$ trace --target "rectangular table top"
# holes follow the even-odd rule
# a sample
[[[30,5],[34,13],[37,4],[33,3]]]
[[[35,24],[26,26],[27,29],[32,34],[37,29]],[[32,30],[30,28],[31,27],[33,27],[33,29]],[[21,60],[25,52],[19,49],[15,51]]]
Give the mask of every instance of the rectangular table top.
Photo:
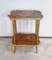
[[[9,13],[11,14],[7,16],[11,19],[23,19],[27,18],[28,20],[28,18],[32,19],[30,18],[35,19],[42,19],[43,16],[41,12],[40,11],[32,10],[14,10]]]

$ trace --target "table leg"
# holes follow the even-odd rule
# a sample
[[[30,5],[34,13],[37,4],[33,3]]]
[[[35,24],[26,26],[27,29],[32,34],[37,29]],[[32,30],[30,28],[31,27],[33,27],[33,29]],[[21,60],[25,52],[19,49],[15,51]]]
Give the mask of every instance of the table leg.
[[[16,49],[16,45],[13,45],[12,49],[13,47],[13,53],[15,53]]]
[[[13,32],[13,39],[14,37],[13,41],[14,45],[13,46],[13,53],[16,49],[16,47],[15,43],[16,39],[15,34],[17,33],[16,24],[16,20],[12,20]]]
[[[39,21],[37,18],[36,23],[35,33],[37,37],[35,48],[36,46],[36,54],[38,51],[38,45],[39,41],[38,43],[39,37],[38,33],[39,35],[39,31],[40,19]]]

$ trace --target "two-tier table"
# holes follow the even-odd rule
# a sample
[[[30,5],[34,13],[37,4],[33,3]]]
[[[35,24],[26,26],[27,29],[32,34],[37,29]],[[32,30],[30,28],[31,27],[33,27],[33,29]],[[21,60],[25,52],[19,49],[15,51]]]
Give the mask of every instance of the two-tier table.
[[[19,45],[34,45],[36,48],[36,54],[38,52],[37,49],[40,42],[39,40],[39,36],[38,33],[39,35],[39,30],[40,20],[41,20],[43,16],[41,12],[40,11],[32,10],[14,10],[9,13],[11,14],[7,16],[12,20],[13,31],[12,42],[13,48],[13,52],[17,51],[16,50],[16,46]],[[24,19],[29,20],[29,19],[32,20],[36,20],[36,22],[35,33],[17,33],[16,22],[16,20],[26,20]]]

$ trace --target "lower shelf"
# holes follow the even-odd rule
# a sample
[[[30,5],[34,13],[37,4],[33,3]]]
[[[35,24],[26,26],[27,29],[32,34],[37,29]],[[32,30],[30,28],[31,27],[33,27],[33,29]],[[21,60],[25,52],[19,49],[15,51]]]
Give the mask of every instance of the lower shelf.
[[[37,35],[36,35],[33,33],[25,34],[21,33],[17,33],[16,35],[15,33],[15,39],[14,41],[14,36],[12,37],[13,39],[12,40],[12,44],[19,45],[38,45],[40,43],[39,38],[38,36],[38,43],[37,40]]]

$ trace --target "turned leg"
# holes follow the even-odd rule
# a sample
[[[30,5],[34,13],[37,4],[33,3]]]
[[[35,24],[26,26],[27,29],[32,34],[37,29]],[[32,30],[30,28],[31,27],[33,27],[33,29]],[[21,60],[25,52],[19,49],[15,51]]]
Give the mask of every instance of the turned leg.
[[[13,32],[13,42],[11,43],[15,44],[13,46],[13,52],[15,52],[16,48],[15,42],[16,40],[15,34],[17,33],[16,24],[16,20],[12,20]]]
[[[38,51],[38,46],[39,40],[38,42],[39,38],[39,37],[38,33],[39,35],[39,30],[40,20],[37,19],[36,22],[35,33],[37,37],[36,43],[35,48],[36,46],[36,54]]]
[[[16,45],[13,45],[13,53],[15,53],[16,49]]]

